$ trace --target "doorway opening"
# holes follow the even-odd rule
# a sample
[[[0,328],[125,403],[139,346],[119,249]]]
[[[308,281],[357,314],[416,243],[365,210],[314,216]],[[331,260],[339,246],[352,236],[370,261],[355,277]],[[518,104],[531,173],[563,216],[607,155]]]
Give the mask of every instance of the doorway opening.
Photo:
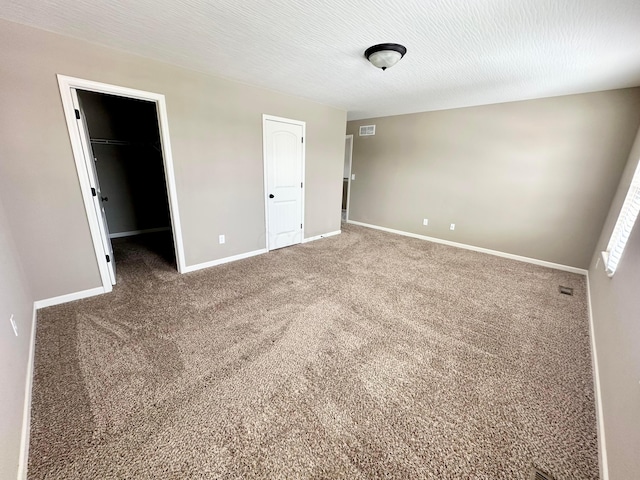
[[[116,283],[116,262],[128,259],[145,259],[182,272],[185,267],[181,233],[164,97],[160,95],[58,75],[58,80],[77,170],[88,220],[104,291],[109,292]]]
[[[156,106],[153,102],[81,90],[76,90],[82,117],[86,123],[89,140],[89,156],[94,159],[97,200],[104,217],[106,239],[112,244],[107,247],[110,252],[110,269],[113,273],[111,283],[116,284],[115,271],[116,263],[132,256],[152,257],[175,268],[176,262],[171,230],[171,222]]]
[[[352,173],[352,163],[353,141],[353,135],[346,135],[345,144],[344,164],[343,173],[343,183],[342,206],[342,222],[348,222],[349,216],[349,209],[351,189]]]

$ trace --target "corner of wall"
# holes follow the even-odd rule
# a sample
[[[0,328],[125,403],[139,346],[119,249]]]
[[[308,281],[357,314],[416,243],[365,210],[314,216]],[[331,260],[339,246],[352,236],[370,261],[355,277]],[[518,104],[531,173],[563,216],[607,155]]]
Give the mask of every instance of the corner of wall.
[[[37,323],[37,311],[36,304],[34,301],[33,308],[29,353],[26,375],[22,431],[19,462],[18,469],[18,480],[26,480],[27,476],[31,415],[31,407],[33,380],[35,353],[36,327]]]
[[[602,399],[597,352],[595,336],[593,311],[592,306],[590,279],[590,274],[588,271],[586,276],[587,282],[588,313],[589,319],[589,331],[592,361],[593,376],[595,400],[599,459],[600,480],[609,480],[605,432],[603,414]]]

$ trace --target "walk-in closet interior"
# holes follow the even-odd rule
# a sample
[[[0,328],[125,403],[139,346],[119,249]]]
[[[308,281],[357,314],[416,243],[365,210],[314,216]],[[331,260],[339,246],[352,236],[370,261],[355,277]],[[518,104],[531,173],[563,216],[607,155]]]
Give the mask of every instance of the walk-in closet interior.
[[[168,268],[175,269],[176,264],[167,191],[156,104],[152,102],[117,96],[78,90],[78,96],[86,121],[100,189],[100,199],[105,212],[109,239],[113,249],[113,261],[118,265],[124,261],[143,261],[164,262]]]

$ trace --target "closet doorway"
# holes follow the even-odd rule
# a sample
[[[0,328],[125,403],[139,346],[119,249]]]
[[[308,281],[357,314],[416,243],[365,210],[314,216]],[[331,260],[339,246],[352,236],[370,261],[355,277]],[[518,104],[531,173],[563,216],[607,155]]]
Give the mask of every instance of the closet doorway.
[[[60,87],[88,219],[105,292],[110,291],[117,281],[116,266],[119,259],[143,256],[162,262],[169,268],[185,269],[172,163],[168,142],[168,131],[164,96],[59,76]]]

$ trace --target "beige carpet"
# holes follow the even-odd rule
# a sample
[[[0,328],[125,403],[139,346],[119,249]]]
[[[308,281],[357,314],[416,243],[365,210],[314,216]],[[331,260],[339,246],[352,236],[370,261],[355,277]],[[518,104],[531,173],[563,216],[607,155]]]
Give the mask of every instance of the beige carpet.
[[[35,479],[224,479],[371,478],[404,479],[528,479],[533,464],[561,479],[598,479],[595,416],[584,277],[576,275],[345,224],[341,235],[181,276],[156,252],[123,241],[117,245],[118,285],[110,294],[39,311],[28,478]],[[558,294],[559,284],[575,288],[574,297]]]

